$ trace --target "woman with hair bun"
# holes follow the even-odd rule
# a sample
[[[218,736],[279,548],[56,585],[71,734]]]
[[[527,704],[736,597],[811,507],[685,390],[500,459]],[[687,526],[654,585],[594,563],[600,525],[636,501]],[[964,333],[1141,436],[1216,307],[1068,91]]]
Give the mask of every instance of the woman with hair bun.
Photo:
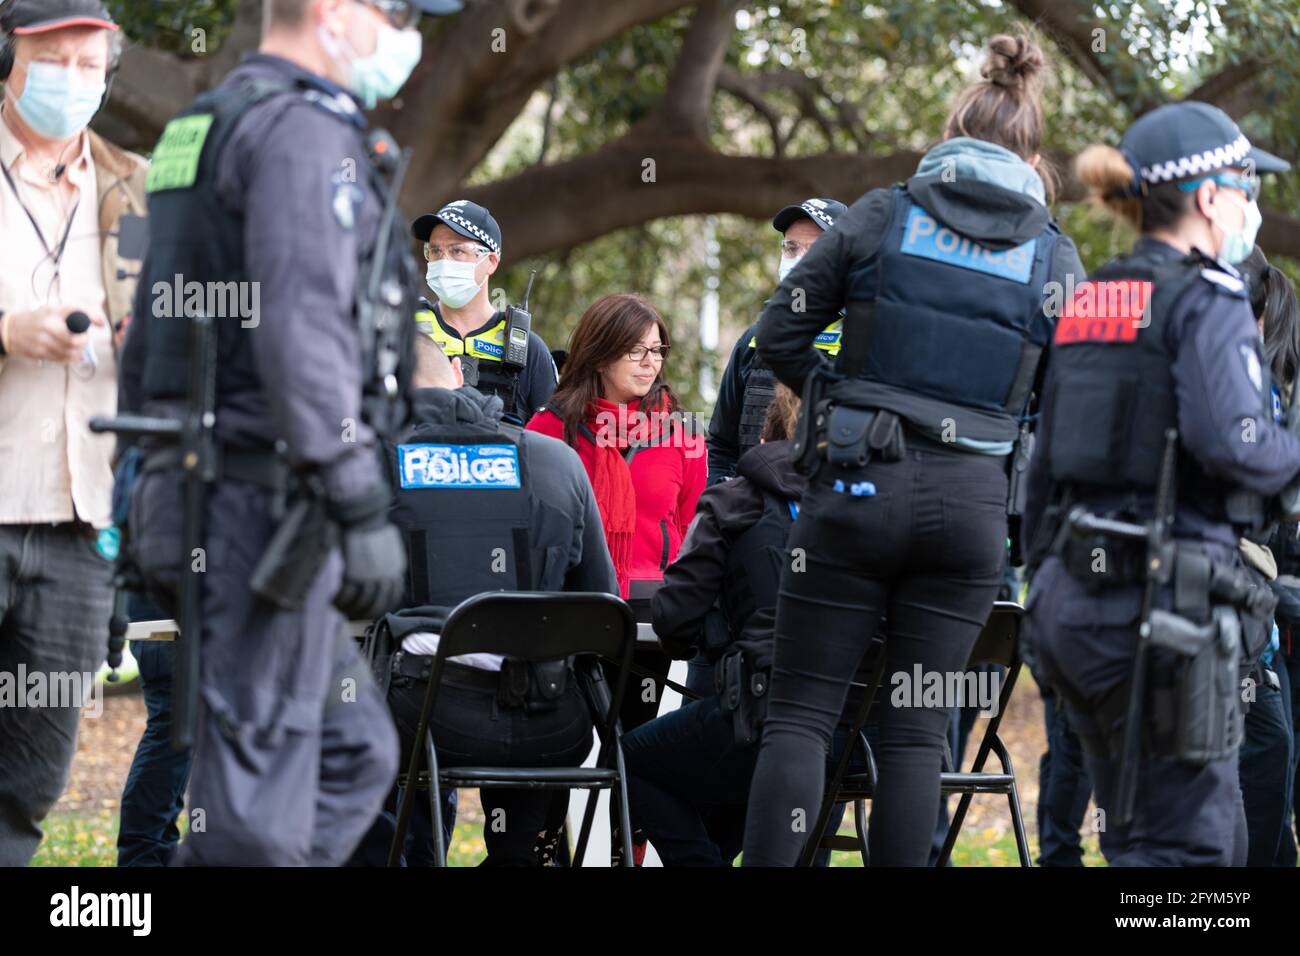
[[[1258,542],[1276,515],[1277,496],[1300,472],[1300,443],[1274,421],[1268,375],[1247,287],[1233,265],[1248,258],[1260,223],[1257,173],[1286,171],[1288,164],[1252,146],[1228,115],[1208,104],[1190,101],[1163,106],[1136,120],[1117,147],[1092,145],[1078,158],[1077,173],[1093,199],[1141,233],[1132,250],[1105,265],[1076,290],[1056,328],[1025,520],[1036,570],[1027,604],[1038,668],[1066,706],[1069,722],[1081,740],[1098,807],[1105,814],[1100,846],[1110,865],[1168,866],[1243,865],[1246,860],[1246,830],[1238,779],[1242,694],[1238,668],[1258,656],[1274,601],[1263,581],[1276,575],[1274,559]],[[1160,530],[1171,545],[1151,554],[1142,531],[1153,523],[1158,499],[1173,516]]]
[[[1041,154],[1043,53],[1028,35],[993,37],[980,80],[956,97],[939,142],[904,185],[864,194],[789,273],[758,323],[758,351],[783,382],[805,396],[799,445],[809,486],[789,544],[799,560],[787,563],[781,583],[769,708],[746,818],[745,865],[792,865],[798,860],[824,791],[825,753],[862,655],[884,619],[888,686],[923,673],[960,676],[999,591],[1006,554],[1009,475],[1054,320],[1043,308],[1046,288],[1083,275],[1075,246],[1057,229],[1047,208],[1056,182]],[[939,806],[939,778],[952,699],[882,708],[870,840],[872,864],[925,866]],[[813,339],[843,309],[842,349],[832,365],[819,358]]]

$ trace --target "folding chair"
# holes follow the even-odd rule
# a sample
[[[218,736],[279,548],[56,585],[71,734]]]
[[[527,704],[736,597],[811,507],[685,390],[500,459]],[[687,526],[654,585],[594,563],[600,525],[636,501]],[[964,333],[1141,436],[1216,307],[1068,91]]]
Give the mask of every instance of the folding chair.
[[[940,774],[941,795],[961,794],[961,800],[951,822],[937,865],[946,866],[974,794],[1003,794],[1008,798],[1020,865],[1032,866],[1011,757],[997,732],[1021,670],[1019,638],[1025,608],[1015,602],[999,601],[995,605],[973,648],[967,667],[970,671],[986,663],[1006,666],[1007,673],[1000,690],[997,713],[990,719],[969,772],[947,771]],[[866,866],[869,858],[864,817],[865,800],[871,799],[878,782],[872,753],[864,729],[875,688],[859,709],[851,728],[850,741],[828,786],[821,810],[820,828],[834,803],[852,801],[855,805],[856,838],[834,836],[823,838],[819,845],[837,849],[859,850]],[[867,768],[866,773],[845,774],[854,745],[863,752]],[[820,842],[809,839],[800,865],[810,865]],[[1001,773],[983,771],[991,751],[1001,763]],[[883,674],[883,654],[879,654],[878,673]]]
[[[618,711],[625,693],[636,636],[636,625],[630,608],[617,597],[602,593],[492,592],[469,598],[454,609],[444,624],[423,702],[408,766],[396,781],[403,791],[388,866],[396,866],[405,840],[416,789],[427,788],[432,812],[436,865],[445,866],[440,787],[569,790],[617,790],[619,819],[630,819]],[[462,767],[439,770],[435,745],[429,725],[446,659],[474,652],[492,653],[530,661],[552,661],[575,655],[598,655],[620,665],[612,696],[594,658],[580,659],[576,668],[586,690],[601,744],[595,768]],[[589,799],[574,855],[575,865],[582,864],[597,800]],[[624,826],[624,863],[631,866],[630,827]]]

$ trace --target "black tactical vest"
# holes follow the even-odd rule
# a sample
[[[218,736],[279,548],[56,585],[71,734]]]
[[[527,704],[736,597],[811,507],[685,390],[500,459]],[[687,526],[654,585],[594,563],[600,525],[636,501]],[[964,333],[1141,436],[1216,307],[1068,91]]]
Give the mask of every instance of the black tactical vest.
[[[1052,325],[1043,318],[1043,290],[1050,276],[1059,230],[1050,220],[1038,235],[1011,249],[995,251],[951,230],[913,200],[905,186],[894,189],[892,211],[876,257],[848,276],[844,341],[836,366],[852,381],[831,391],[851,404],[890,410],[937,437],[951,418],[960,436],[987,441],[1011,441],[1018,435],[1017,418],[1025,409],[1042,350],[1047,346]]]
[[[756,353],[749,367],[744,387],[737,439],[738,458],[759,444],[768,409],[774,398],[777,381],[773,371]]]
[[[1199,279],[1206,262],[1198,254],[1175,260],[1133,254],[1112,260],[1079,285],[1057,324],[1052,358],[1053,380],[1050,390],[1051,420],[1046,423],[1048,460],[1052,480],[1076,501],[1127,492],[1150,494],[1156,487],[1167,429],[1178,427],[1175,384],[1172,371],[1175,354],[1167,339],[1166,326],[1177,302]],[[1264,499],[1209,476],[1193,457],[1180,449],[1177,474],[1177,496],[1180,507],[1191,507],[1212,521],[1227,521],[1241,529],[1263,526]],[[1261,427],[1271,419],[1271,404],[1261,396]],[[1270,394],[1267,379],[1262,393]]]
[[[407,605],[454,606],[470,596],[489,591],[534,589],[544,556],[533,552],[530,535],[531,496],[525,448],[517,430],[505,425],[495,434],[485,428],[457,429],[441,424],[416,424],[390,452],[397,501],[391,517],[407,539],[408,551]]]
[[[141,272],[135,321],[144,337],[143,395],[147,401],[185,399],[190,381],[190,317],[199,308],[213,315],[217,342],[217,397],[261,389],[245,318],[229,305],[248,281],[244,258],[243,219],[224,206],[216,191],[216,175],[221,154],[241,116],[251,107],[274,97],[320,95],[304,81],[251,78],[206,92],[168,124],[155,151],[146,187],[151,225],[150,248]],[[405,259],[406,239],[395,226],[389,241],[379,307],[370,310],[385,327],[362,332],[363,411],[369,424],[381,435],[394,433],[405,419],[404,397],[409,395],[413,333],[409,322],[395,323],[390,317],[411,315],[413,274]],[[379,175],[367,158],[359,163],[363,187],[383,193]],[[368,237],[358,281],[364,286],[369,277],[378,237]]]

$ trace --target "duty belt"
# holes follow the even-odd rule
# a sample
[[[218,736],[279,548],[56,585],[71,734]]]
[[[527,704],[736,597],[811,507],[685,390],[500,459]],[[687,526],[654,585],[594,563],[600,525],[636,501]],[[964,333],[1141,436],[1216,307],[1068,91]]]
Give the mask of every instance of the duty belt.
[[[1212,558],[1203,546],[1194,541],[1176,541],[1174,545],[1171,584],[1174,594],[1175,610],[1197,623],[1208,619],[1212,605],[1229,605],[1259,618],[1271,615],[1275,599],[1269,589],[1253,587],[1249,577],[1242,568]],[[1093,592],[1110,587],[1135,586],[1145,583],[1147,573],[1145,548],[1137,543],[1098,535],[1079,538],[1067,535],[1056,551],[1068,572],[1078,580],[1085,582]]]
[[[289,468],[287,462],[272,450],[258,451],[221,446],[218,450],[217,471],[218,480],[232,480],[245,482],[278,492],[283,492],[289,484]],[[182,468],[183,449],[176,447],[168,447],[145,453],[140,471],[147,473]]]
[[[430,679],[435,656],[414,654],[399,650],[393,655],[391,667],[393,676],[400,677],[423,683]],[[464,665],[449,660],[444,662],[445,672],[455,674],[458,683],[465,684],[496,692],[500,684],[500,672]]]
[[[1059,550],[1059,556],[1066,569],[1074,578],[1087,582],[1092,591],[1112,587],[1141,585],[1146,579],[1146,561],[1145,548],[1135,543],[1099,536],[1084,538],[1067,536]]]

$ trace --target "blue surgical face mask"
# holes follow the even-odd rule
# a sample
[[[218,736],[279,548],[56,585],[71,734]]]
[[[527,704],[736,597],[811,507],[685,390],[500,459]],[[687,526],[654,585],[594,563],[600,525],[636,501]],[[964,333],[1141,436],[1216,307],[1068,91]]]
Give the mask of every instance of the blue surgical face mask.
[[[799,262],[801,257],[788,258],[782,257],[778,270],[778,282],[782,284],[788,275]]]
[[[477,296],[483,285],[475,280],[476,264],[456,262],[451,260],[445,259],[427,263],[426,282],[440,302],[453,309],[463,308]]]
[[[322,43],[331,56],[347,61],[349,76],[348,86],[362,102],[366,109],[373,109],[380,100],[392,99],[407,81],[422,56],[422,36],[416,29],[398,30],[387,23],[379,24],[376,47],[371,55],[364,57],[342,54],[342,45],[322,29],[320,35]]]
[[[1224,242],[1219,252],[1219,258],[1230,264],[1242,263],[1253,251],[1257,235],[1262,223],[1262,215],[1255,200],[1251,200],[1243,207],[1244,217],[1242,227],[1236,231],[1229,231],[1215,220],[1215,224],[1226,233]]]
[[[76,70],[52,63],[33,62],[28,66],[25,87],[15,106],[23,120],[39,135],[50,140],[66,140],[77,134],[88,124],[100,107],[106,88],[104,79],[90,85],[82,84]]]

